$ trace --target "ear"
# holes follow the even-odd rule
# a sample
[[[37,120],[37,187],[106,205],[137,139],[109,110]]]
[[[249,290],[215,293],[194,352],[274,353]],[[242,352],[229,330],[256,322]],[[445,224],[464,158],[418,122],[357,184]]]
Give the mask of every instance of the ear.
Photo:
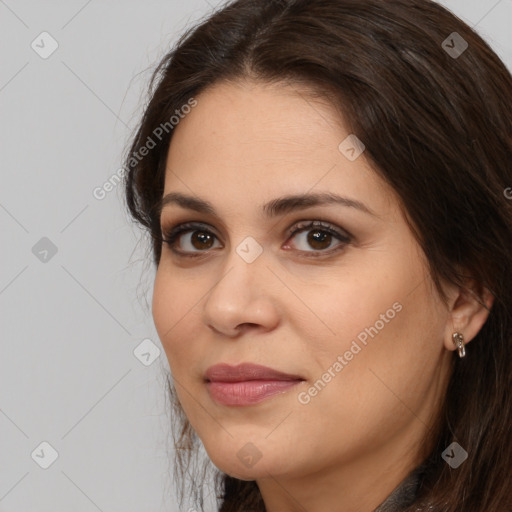
[[[445,333],[444,340],[445,347],[449,350],[454,351],[456,347],[453,342],[452,337],[453,333],[457,332],[463,335],[465,343],[469,343],[478,333],[487,320],[492,306],[494,302],[494,297],[488,289],[479,284],[473,279],[467,279],[464,286],[452,288],[449,300],[450,311]]]

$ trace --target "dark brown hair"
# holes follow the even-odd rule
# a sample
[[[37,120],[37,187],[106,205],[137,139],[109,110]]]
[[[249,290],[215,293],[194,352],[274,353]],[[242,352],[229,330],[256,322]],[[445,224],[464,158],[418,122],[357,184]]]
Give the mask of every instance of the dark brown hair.
[[[152,236],[154,264],[159,265],[162,242],[157,204],[163,195],[166,157],[173,131],[170,126],[158,139],[154,134],[180,108],[215,82],[244,79],[301,84],[326,96],[343,115],[351,130],[366,146],[365,154],[378,174],[397,191],[411,229],[428,259],[430,274],[443,299],[442,280],[465,287],[472,277],[477,297],[485,286],[495,298],[487,321],[469,346],[466,358],[456,357],[431,453],[426,459],[417,499],[406,511],[467,512],[511,512],[512,438],[512,199],[512,170],[512,77],[505,65],[477,33],[445,8],[430,0],[234,0],[186,32],[156,68],[149,85],[150,100],[126,157],[126,200],[130,213]],[[255,481],[242,481],[218,472],[216,478],[222,511],[266,510]],[[169,379],[169,393],[172,400],[176,456],[175,474],[182,480],[198,447],[197,437],[176,398],[174,386]],[[468,460],[453,470],[440,455],[455,440],[468,452]],[[202,510],[201,473],[191,490]],[[151,137],[155,144],[143,158],[134,158]],[[469,45],[460,55],[450,53],[450,47],[461,48],[462,39]]]

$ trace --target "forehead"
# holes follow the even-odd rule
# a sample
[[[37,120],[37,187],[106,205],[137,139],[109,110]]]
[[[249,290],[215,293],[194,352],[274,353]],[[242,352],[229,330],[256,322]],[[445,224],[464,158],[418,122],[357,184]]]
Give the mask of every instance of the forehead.
[[[265,149],[265,153],[281,152],[301,154],[304,158],[306,152],[317,149],[330,149],[336,152],[340,136],[349,131],[343,127],[343,119],[327,101],[313,98],[305,92],[304,88],[299,89],[289,84],[270,84],[245,81],[241,82],[221,82],[208,88],[196,97],[197,105],[191,112],[182,119],[174,131],[171,147],[183,144],[201,149],[201,153],[214,150],[216,154],[233,156],[250,153],[259,154],[260,149]]]
[[[393,193],[377,175],[363,153],[351,162],[339,147],[351,134],[338,110],[331,104],[289,84],[264,84],[257,82],[223,82],[215,85],[195,97],[197,104],[175,127],[168,155],[164,195],[172,190],[204,197],[216,196],[224,205],[237,200],[239,204],[262,203],[262,197],[273,198],[279,195],[329,191],[366,200],[373,204],[373,210],[386,209]]]

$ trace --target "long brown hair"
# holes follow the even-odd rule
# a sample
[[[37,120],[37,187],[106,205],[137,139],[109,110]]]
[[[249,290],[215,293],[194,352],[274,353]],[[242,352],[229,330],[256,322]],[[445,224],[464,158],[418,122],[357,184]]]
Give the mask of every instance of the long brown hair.
[[[396,190],[413,233],[428,259],[432,278],[443,300],[442,279],[465,287],[467,277],[491,291],[495,299],[487,321],[470,344],[465,359],[456,358],[442,411],[435,447],[426,461],[417,498],[407,511],[466,512],[511,512],[512,422],[512,77],[505,65],[477,33],[449,11],[431,0],[234,0],[185,33],[153,72],[149,88],[150,100],[126,156],[126,199],[130,214],[151,234],[154,263],[159,264],[162,244],[158,212],[155,206],[163,195],[166,157],[173,131],[168,119],[208,87],[222,80],[254,79],[266,82],[298,83],[329,97],[334,108],[339,108],[352,131],[366,146],[365,154],[379,175]],[[265,511],[262,499],[255,481],[241,481],[217,471],[216,482],[222,511]],[[174,385],[169,379],[176,458],[175,474],[182,483],[200,444],[176,397]],[[440,456],[454,440],[468,452],[468,460],[454,470]],[[201,486],[205,473],[194,469],[191,493],[202,510],[203,499]],[[151,147],[141,159],[141,148],[151,139]]]

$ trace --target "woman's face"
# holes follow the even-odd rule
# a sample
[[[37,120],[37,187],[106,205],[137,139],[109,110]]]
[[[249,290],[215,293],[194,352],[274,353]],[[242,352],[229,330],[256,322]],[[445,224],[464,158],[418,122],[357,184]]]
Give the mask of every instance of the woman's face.
[[[444,307],[427,272],[425,260],[400,211],[393,191],[372,171],[364,152],[357,158],[358,149],[332,107],[288,86],[256,83],[217,84],[197,97],[197,105],[176,125],[167,160],[164,196],[176,192],[209,203],[212,211],[198,211],[169,200],[161,211],[163,235],[182,223],[199,223],[175,238],[173,248],[164,242],[155,282],[153,302],[154,321],[168,359],[181,405],[214,464],[226,473],[246,481],[274,477],[289,478],[347,468],[382,474],[383,469],[411,467],[421,459],[417,449],[430,427],[446,385],[452,354],[445,344],[452,331],[449,311]],[[262,365],[302,378],[291,383],[259,383],[259,389],[281,390],[258,401],[217,398],[204,376],[209,367],[221,363],[233,365],[246,362]],[[281,201],[282,197],[336,194],[351,202]],[[228,394],[244,387],[251,393],[255,385],[216,384]],[[322,226],[303,227],[314,221],[322,221]]]

